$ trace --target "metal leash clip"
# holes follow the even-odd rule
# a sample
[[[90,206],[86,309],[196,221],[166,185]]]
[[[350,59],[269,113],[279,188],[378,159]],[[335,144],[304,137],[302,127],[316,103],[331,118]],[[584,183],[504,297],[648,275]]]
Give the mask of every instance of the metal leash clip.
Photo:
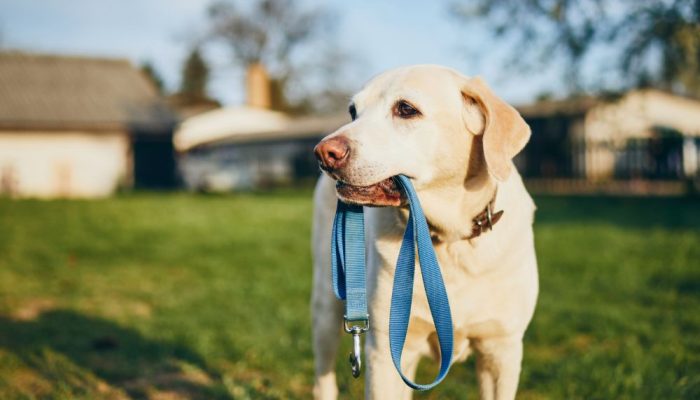
[[[352,334],[353,340],[353,349],[349,356],[349,360],[353,377],[358,378],[361,372],[361,335],[369,329],[369,316],[366,317],[368,318],[363,321],[350,321],[344,316],[344,329],[346,333]],[[353,325],[359,322],[363,322],[365,325]],[[349,323],[353,323],[352,327]]]

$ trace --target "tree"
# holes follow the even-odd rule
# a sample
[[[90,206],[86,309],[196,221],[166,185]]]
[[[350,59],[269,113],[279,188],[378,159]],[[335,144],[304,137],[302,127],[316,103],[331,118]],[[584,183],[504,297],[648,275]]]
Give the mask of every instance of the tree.
[[[309,76],[317,77],[323,75],[327,65],[319,61],[327,58],[326,50],[335,46],[321,45],[333,41],[330,33],[333,20],[332,15],[323,8],[308,9],[300,8],[299,3],[291,0],[263,0],[247,3],[247,7],[242,7],[229,1],[217,0],[209,8],[210,29],[209,39],[226,44],[237,64],[244,68],[257,63],[264,65],[270,75],[272,96],[272,108],[295,113],[301,113],[321,110],[328,107],[329,101],[345,91],[337,82],[337,78],[313,83]],[[320,92],[333,92],[333,96],[321,96]],[[336,63],[342,63],[342,59],[336,58]]]
[[[164,94],[164,82],[162,78],[153,65],[150,61],[146,61],[142,63],[140,68],[142,72],[147,78],[154,86],[159,94],[162,95]]]
[[[474,21],[476,17],[488,18],[492,33],[498,38],[508,37],[516,39],[514,49],[525,64],[539,64],[550,61],[555,57],[563,59],[567,65],[568,77],[573,87],[586,86],[581,80],[580,68],[593,52],[604,50],[611,57],[603,62],[618,74],[623,87],[653,85],[700,96],[700,0],[526,0],[472,0],[453,3],[453,10],[461,21]]]
[[[186,102],[196,102],[206,100],[207,96],[206,90],[209,74],[209,68],[202,56],[199,47],[194,47],[187,58],[182,71],[182,78],[179,92],[179,96]]]

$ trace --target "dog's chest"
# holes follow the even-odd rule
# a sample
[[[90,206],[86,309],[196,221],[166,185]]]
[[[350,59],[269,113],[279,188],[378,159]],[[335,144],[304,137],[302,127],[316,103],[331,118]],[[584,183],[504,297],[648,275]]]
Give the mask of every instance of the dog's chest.
[[[494,264],[499,261],[468,244],[448,246],[439,244],[435,247],[448,294],[455,333],[455,349],[466,347],[468,343],[460,345],[460,341],[505,335],[510,329],[507,318],[517,304],[519,285],[506,273],[498,270]],[[414,304],[411,318],[415,321],[414,326],[431,326],[432,320],[426,294],[421,284],[416,284],[414,290]],[[422,282],[420,275],[420,268],[416,266],[417,275],[416,282]]]
[[[460,341],[485,337],[500,336],[512,329],[509,322],[524,302],[523,286],[525,281],[522,271],[507,267],[520,263],[511,259],[518,256],[513,247],[507,252],[499,248],[502,241],[494,239],[487,235],[472,242],[462,241],[449,244],[438,243],[434,246],[448,294],[455,333],[455,349],[460,347]],[[393,274],[403,232],[400,225],[393,225],[391,229],[373,231],[378,234],[370,236],[376,256],[370,256],[370,289],[373,294],[374,313],[385,314],[389,308],[393,282]],[[418,337],[431,334],[434,330],[428,302],[423,286],[420,268],[417,263],[416,272],[410,330]],[[379,226],[388,227],[389,219]]]

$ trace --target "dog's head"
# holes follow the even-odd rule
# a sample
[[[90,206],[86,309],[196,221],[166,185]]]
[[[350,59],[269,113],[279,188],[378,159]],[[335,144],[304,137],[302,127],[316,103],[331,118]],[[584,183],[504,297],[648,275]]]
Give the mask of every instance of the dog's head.
[[[417,191],[446,185],[463,184],[468,176],[483,176],[500,181],[506,180],[511,171],[513,158],[525,145],[530,135],[530,129],[515,109],[497,97],[480,78],[468,78],[449,68],[423,65],[390,70],[372,79],[351,101],[349,111],[352,121],[323,139],[314,150],[322,169],[336,180],[338,196],[344,201],[355,204],[379,206],[399,206],[402,202],[402,196],[392,177],[402,173],[413,179]]]

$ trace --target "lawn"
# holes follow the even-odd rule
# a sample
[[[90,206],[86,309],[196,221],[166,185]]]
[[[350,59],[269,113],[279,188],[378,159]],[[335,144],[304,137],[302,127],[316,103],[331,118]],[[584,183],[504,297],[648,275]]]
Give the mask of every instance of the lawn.
[[[265,194],[202,196],[182,194],[133,194],[97,201],[0,201],[0,398],[5,399],[249,399],[310,398],[313,367],[308,303],[311,278],[309,243],[311,201],[309,191],[288,191]],[[541,294],[535,318],[526,336],[525,355],[519,399],[700,399],[700,199],[541,197],[537,200],[536,242],[540,264]],[[473,361],[454,367],[445,382],[435,390],[415,396],[420,399],[477,398]],[[342,398],[361,398],[362,380],[350,379],[344,352],[338,364]],[[424,361],[419,372],[423,381],[431,379],[437,365]]]

